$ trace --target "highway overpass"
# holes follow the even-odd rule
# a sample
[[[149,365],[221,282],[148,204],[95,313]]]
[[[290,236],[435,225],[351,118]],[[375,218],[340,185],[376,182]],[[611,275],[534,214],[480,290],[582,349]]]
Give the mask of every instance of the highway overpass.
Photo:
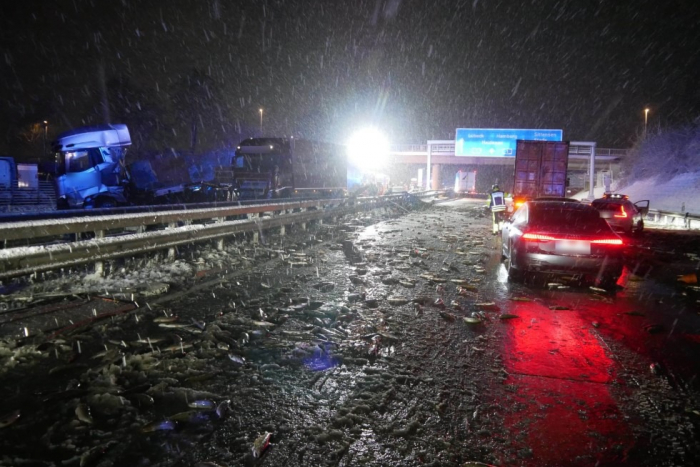
[[[406,183],[412,179],[417,179],[420,169],[424,186],[426,174],[432,179],[431,187],[435,189],[453,185],[455,173],[460,169],[477,171],[477,191],[484,192],[494,183],[498,183],[505,189],[509,189],[512,182],[514,161],[514,157],[473,157],[455,156],[455,140],[432,140],[424,144],[401,144],[390,146],[390,161],[392,182]],[[594,149],[594,186],[602,185],[602,176],[607,173],[614,179],[619,177],[620,163],[627,155],[628,149],[599,148],[588,142],[571,142],[569,154],[569,164],[568,169],[571,191],[575,192],[588,188],[591,179],[589,169],[591,162],[592,149]]]

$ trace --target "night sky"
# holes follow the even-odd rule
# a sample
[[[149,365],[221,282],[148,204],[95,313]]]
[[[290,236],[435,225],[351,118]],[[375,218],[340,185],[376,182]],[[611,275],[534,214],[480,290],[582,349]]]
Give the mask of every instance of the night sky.
[[[37,151],[37,124],[47,119],[49,139],[71,127],[108,122],[129,124],[134,142],[140,149],[189,148],[197,131],[196,150],[224,147],[259,131],[261,107],[265,135],[290,135],[344,142],[355,129],[367,125],[378,126],[395,143],[421,143],[428,139],[453,139],[457,127],[546,128],[563,129],[565,140],[596,140],[601,147],[630,147],[644,128],[644,108],[649,106],[649,129],[691,123],[700,116],[700,0],[620,0],[534,1],[318,0],[241,1],[225,0],[25,0],[2,2],[0,22],[2,49],[0,91],[0,152],[20,156]]]

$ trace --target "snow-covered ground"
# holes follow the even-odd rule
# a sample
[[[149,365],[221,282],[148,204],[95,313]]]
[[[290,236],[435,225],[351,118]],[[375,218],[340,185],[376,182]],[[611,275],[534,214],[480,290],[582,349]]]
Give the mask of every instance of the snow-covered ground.
[[[613,192],[628,195],[633,202],[650,199],[650,209],[682,213],[687,212],[693,215],[700,215],[700,171],[679,175],[669,180],[660,182],[657,177],[636,181],[632,184],[619,186],[614,183],[611,187]],[[604,187],[595,187],[594,192],[595,198],[601,198],[604,193]],[[588,190],[575,194],[572,198],[581,199],[588,198]]]

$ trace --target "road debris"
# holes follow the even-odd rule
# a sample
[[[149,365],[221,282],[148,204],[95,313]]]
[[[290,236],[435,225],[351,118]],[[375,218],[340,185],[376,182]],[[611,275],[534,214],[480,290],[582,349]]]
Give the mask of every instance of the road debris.
[[[505,313],[501,314],[497,317],[501,320],[508,320],[516,318],[519,318],[519,316],[515,314],[508,313]]]
[[[688,273],[690,274],[679,275],[677,279],[678,282],[682,282],[686,284],[698,284],[697,273]]]
[[[0,429],[5,428],[13,424],[19,419],[21,415],[21,410],[17,409],[0,417]]]
[[[468,317],[463,317],[463,320],[466,324],[471,325],[481,324],[483,321],[480,317],[476,316],[470,316]]]
[[[266,432],[255,439],[252,448],[252,452],[253,458],[258,459],[261,457],[269,446],[272,435],[270,432]]]

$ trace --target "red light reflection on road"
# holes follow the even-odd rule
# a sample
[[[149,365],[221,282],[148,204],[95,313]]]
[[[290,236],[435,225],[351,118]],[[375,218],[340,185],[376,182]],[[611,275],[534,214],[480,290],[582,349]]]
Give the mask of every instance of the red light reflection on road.
[[[615,368],[614,363],[606,354],[595,334],[591,332],[592,326],[590,322],[584,322],[576,311],[566,310],[554,311],[534,302],[526,302],[514,307],[512,312],[521,318],[510,321],[506,327],[509,338],[505,343],[509,346],[507,354],[511,357],[506,359],[508,371],[520,374],[603,383],[611,382]]]
[[[626,454],[634,444],[634,438],[617,407],[617,403],[610,392],[610,385],[615,379],[617,368],[615,362],[609,358],[596,335],[591,322],[584,319],[577,311],[569,310],[554,311],[536,302],[518,302],[508,311],[520,317],[503,322],[504,338],[504,362],[509,376],[506,382],[514,391],[513,401],[515,410],[508,410],[504,425],[531,450],[530,460],[521,465],[555,466],[572,465],[612,465],[625,459]]]

